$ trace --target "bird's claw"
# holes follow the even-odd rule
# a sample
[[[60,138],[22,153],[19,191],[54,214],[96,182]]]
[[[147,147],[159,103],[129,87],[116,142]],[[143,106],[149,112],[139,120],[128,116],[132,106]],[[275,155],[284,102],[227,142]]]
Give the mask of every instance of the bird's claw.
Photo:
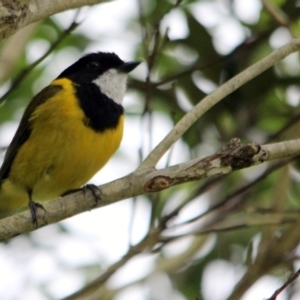
[[[46,212],[45,208],[39,203],[35,202],[31,200],[30,199],[28,206],[29,204],[29,208],[31,212],[32,218],[33,223],[37,226],[35,227],[38,228],[38,224],[37,209],[39,208],[44,210],[44,212]]]
[[[97,207],[100,200],[101,200],[101,196],[102,192],[101,191],[96,185],[92,184],[88,184],[83,187],[84,198],[86,195],[87,190],[90,190],[94,197],[95,201],[95,207]]]

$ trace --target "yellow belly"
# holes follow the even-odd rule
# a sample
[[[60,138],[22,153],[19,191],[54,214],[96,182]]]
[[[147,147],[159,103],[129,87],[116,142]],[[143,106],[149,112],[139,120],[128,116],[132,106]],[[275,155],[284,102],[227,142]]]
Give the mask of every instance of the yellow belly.
[[[66,79],[55,80],[57,84],[64,83],[64,89],[60,92],[37,108],[31,119],[33,129],[29,138],[20,148],[13,162],[9,176],[2,184],[0,192],[0,217],[12,213],[16,210],[28,204],[28,190],[32,190],[32,201],[43,201],[52,199],[70,190],[79,188],[87,182],[96,172],[100,170],[118,148],[122,139],[124,118],[121,115],[117,128],[98,133],[83,124],[84,114],[79,108],[77,101],[72,97],[74,91],[70,81]]]

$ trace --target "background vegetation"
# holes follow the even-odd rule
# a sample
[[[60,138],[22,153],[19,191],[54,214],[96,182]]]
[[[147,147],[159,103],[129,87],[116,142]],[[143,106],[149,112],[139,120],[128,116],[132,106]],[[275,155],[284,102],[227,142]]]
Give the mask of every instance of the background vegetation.
[[[95,279],[96,292],[84,298],[81,294],[68,299],[203,299],[207,300],[238,299],[262,299],[270,297],[299,267],[298,256],[299,233],[297,220],[300,210],[298,161],[294,160],[270,163],[236,172],[229,175],[180,185],[156,194],[145,195],[113,205],[13,239],[0,246],[1,277],[6,277],[0,284],[1,299],[61,299],[77,291]],[[133,75],[125,103],[127,119],[124,144],[112,162],[93,179],[94,183],[104,182],[132,171],[180,118],[204,97],[223,83],[294,37],[299,37],[299,1],[277,0],[252,1],[158,0],[119,0],[76,12],[72,11],[44,19],[4,41],[0,46],[0,75],[3,104],[0,110],[0,144],[3,155],[24,108],[33,96],[83,53],[100,50],[117,52],[123,59],[139,59],[145,62]],[[298,138],[300,113],[300,86],[299,56],[295,53],[252,80],[230,95],[209,111],[190,128],[160,162],[159,168],[215,153],[233,137],[239,137],[242,141],[262,144]],[[295,280],[277,299],[296,299],[300,298],[299,283]],[[36,66],[36,61],[46,53],[48,57]],[[118,248],[117,255],[109,255]],[[88,228],[89,219],[94,220]]]

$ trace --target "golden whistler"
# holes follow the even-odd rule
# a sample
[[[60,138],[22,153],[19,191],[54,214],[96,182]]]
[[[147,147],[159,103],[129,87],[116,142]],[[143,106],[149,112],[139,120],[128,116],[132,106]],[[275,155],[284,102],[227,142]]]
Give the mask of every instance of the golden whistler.
[[[122,102],[126,89],[127,76],[140,62],[124,62],[114,53],[97,52],[84,56],[64,71],[52,82],[32,99],[24,113],[16,133],[6,153],[0,172],[0,218],[4,218],[29,205],[34,220],[36,223],[36,202],[49,200],[62,195],[71,190],[80,188],[98,171],[103,167],[119,146],[122,138],[124,120]]]

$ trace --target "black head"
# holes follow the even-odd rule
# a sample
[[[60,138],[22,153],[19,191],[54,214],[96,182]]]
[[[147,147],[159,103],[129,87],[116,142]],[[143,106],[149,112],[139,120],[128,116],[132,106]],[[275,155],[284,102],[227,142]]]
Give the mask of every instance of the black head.
[[[81,58],[76,62],[72,65],[63,71],[57,78],[68,78],[75,82],[79,84],[90,83],[108,70],[111,69],[115,69],[119,72],[124,73],[128,73],[134,69],[140,62],[130,62],[126,63],[123,61],[114,53],[99,52],[89,54]]]

